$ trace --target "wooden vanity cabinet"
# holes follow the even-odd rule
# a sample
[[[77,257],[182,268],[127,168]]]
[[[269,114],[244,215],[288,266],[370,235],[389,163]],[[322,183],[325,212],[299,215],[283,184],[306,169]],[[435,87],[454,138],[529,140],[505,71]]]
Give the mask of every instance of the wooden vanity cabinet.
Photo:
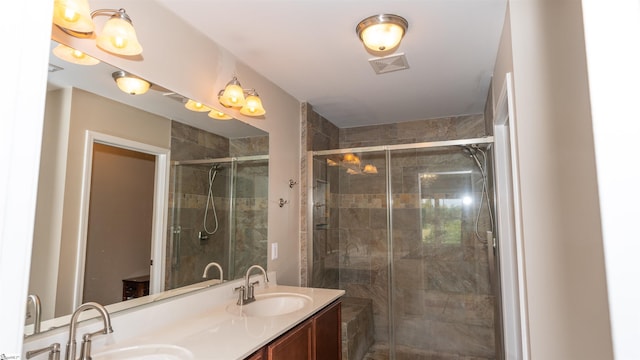
[[[342,351],[341,347],[342,343],[341,330],[341,303],[339,301],[324,309],[314,316],[312,320],[314,333],[313,337],[314,339],[313,345],[315,355],[314,359],[318,360],[341,359]]]
[[[340,360],[342,352],[341,347],[341,302],[338,300],[325,308],[307,320],[281,336],[265,347],[252,355],[245,360]]]
[[[267,360],[313,359],[313,322],[308,320],[280,337],[271,344],[267,346]]]

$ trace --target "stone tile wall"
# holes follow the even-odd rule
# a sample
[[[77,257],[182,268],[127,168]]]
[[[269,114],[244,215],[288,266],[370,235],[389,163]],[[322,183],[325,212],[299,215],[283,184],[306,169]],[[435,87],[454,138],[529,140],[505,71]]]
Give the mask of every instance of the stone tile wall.
[[[258,263],[266,265],[266,249],[268,160],[239,166],[236,174],[237,192],[235,219],[235,229],[236,249],[229,248],[229,205],[230,201],[229,186],[231,171],[230,164],[223,164],[216,175],[213,188],[213,194],[218,222],[218,230],[203,241],[197,234],[205,229],[203,223],[208,194],[208,180],[210,165],[185,165],[172,168],[170,179],[169,210],[169,220],[165,287],[172,288],[188,285],[202,280],[202,271],[208,262],[217,261],[225,270],[225,278],[235,278],[239,267],[246,269],[246,263]],[[268,154],[268,136],[237,139],[231,140],[178,122],[172,121],[171,160],[191,160],[262,154]],[[210,203],[207,218],[207,228],[211,231],[216,227]],[[234,269],[229,267],[229,253],[232,249],[236,255]]]
[[[386,222],[385,160],[383,152],[357,154],[363,162],[374,164],[380,172],[376,175],[348,175],[343,168],[327,166],[326,157],[316,157],[313,164],[314,178],[328,182],[331,194],[328,206],[331,222],[324,228],[314,230],[314,263],[311,284],[315,286],[339,287],[347,290],[347,296],[372,299],[376,342],[388,342],[389,316],[394,315],[395,337],[399,349],[412,349],[412,353],[427,353],[439,358],[458,356],[482,359],[495,358],[494,302],[488,272],[487,247],[476,239],[473,229],[474,218],[470,212],[463,221],[462,239],[459,245],[429,244],[422,241],[418,173],[457,170],[462,165],[474,172],[474,203],[478,204],[482,183],[472,159],[454,148],[446,150],[405,150],[391,152],[393,216],[393,280],[392,297],[394,313],[389,315],[389,267]],[[483,115],[472,115],[386,125],[339,129],[339,148],[399,144],[481,137],[486,135]],[[307,124],[306,140],[315,144],[327,145],[327,140],[318,129],[328,128],[322,123],[314,128]],[[485,213],[480,223],[488,221]]]

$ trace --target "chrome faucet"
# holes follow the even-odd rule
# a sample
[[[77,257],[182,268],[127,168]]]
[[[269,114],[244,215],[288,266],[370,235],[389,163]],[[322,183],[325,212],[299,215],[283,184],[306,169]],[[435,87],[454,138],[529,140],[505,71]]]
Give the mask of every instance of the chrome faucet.
[[[79,316],[83,311],[91,309],[97,310],[102,318],[104,325],[102,329],[92,333],[83,334],[83,340],[81,348],[80,360],[90,360],[91,358],[90,354],[91,350],[91,338],[96,335],[103,334],[107,334],[113,332],[111,325],[110,317],[105,307],[98,303],[94,302],[89,302],[79,306],[72,315],[70,323],[69,338],[66,347],[66,360],[76,360],[75,356],[76,352],[76,328]]]
[[[47,347],[35,350],[29,351],[26,352],[26,359],[30,359],[34,357],[44,353],[49,352],[48,360],[59,360],[60,358],[60,345],[59,343],[55,343]]]
[[[207,264],[205,268],[203,273],[202,278],[206,279],[207,277],[208,270],[212,267],[217,267],[218,271],[219,269],[220,277],[220,281],[221,283],[224,281],[223,270],[221,266],[217,263],[216,262],[212,262],[208,264]]]
[[[31,294],[32,295],[28,295],[27,304],[30,302],[33,304],[34,308],[34,323],[33,321],[34,329],[33,334],[37,334],[40,333],[41,327],[41,303],[40,299],[37,295]]]
[[[245,285],[237,288],[235,290],[239,291],[239,298],[237,304],[242,305],[250,303],[255,301],[254,290],[255,285],[259,284],[259,280],[250,284],[250,277],[252,269],[258,269],[263,273],[264,279],[265,284],[269,282],[267,273],[264,268],[259,265],[252,265],[247,271],[245,275]]]

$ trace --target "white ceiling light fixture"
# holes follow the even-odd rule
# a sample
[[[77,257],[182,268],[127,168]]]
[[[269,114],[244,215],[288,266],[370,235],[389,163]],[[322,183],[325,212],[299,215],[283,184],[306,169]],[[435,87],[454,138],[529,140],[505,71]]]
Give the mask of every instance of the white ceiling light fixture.
[[[392,14],[381,14],[368,17],[360,22],[356,27],[356,32],[366,48],[375,53],[390,51],[398,47],[408,28],[408,24],[407,20],[400,16]]]
[[[139,95],[143,94],[147,92],[151,86],[151,83],[141,78],[123,71],[117,71],[111,74],[119,89],[128,94],[133,95]]]

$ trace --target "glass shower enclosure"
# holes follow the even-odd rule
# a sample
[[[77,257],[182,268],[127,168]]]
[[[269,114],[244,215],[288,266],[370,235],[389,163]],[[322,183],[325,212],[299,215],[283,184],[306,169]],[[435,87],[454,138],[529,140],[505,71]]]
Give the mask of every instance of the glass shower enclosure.
[[[267,233],[268,155],[251,156],[198,160],[176,161],[172,163],[169,220],[170,225],[166,252],[165,289],[172,289],[203,281],[203,269],[211,262],[217,262],[224,269],[224,279],[229,280],[241,276],[241,272],[253,264],[261,264],[266,267]],[[207,278],[218,278],[219,274],[216,269],[212,268]]]
[[[312,237],[309,249],[309,285],[313,287],[340,288],[347,292],[343,300],[343,358],[350,360],[371,359],[496,359],[496,343],[500,337],[496,332],[496,300],[493,235],[493,185],[491,179],[491,137],[474,139],[309,152],[309,163],[313,165],[309,175],[310,184],[309,221]]]

